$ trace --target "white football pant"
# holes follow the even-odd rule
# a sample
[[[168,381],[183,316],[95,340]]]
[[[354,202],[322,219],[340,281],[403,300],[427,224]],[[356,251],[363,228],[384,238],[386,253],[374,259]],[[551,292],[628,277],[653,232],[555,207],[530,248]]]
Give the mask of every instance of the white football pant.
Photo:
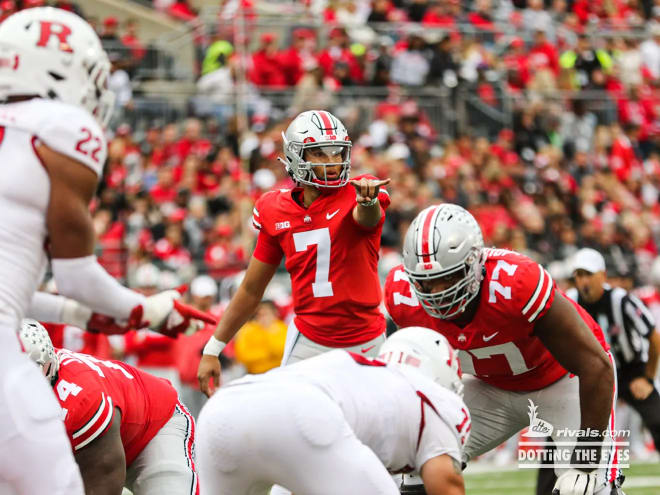
[[[195,430],[195,423],[192,416],[180,401],[171,418],[159,431],[136,458],[127,470],[126,477],[126,487],[130,489],[134,495],[199,495],[199,487],[194,456]]]
[[[574,438],[558,435],[559,431],[565,428],[569,430],[580,430],[580,421],[579,380],[577,376],[571,377],[567,375],[548,387],[530,392],[515,392],[503,390],[492,386],[470,375],[463,375],[464,391],[464,400],[470,411],[472,422],[472,428],[464,452],[464,458],[466,462],[496,447],[526,427],[530,426],[530,399],[536,407],[537,416],[553,426],[552,438],[556,442],[574,442]],[[597,470],[598,482],[595,494],[609,494],[610,483],[616,476],[616,469],[612,467],[604,467]],[[614,463],[614,450],[611,445],[611,439],[604,442],[612,452],[607,465]],[[523,437],[525,442],[546,441],[545,437]],[[609,430],[614,430],[614,403],[609,424]],[[568,469],[556,467],[555,471],[558,476]]]
[[[321,391],[311,384],[263,383],[229,385],[218,390],[204,406],[198,420],[198,438],[197,443],[201,493],[205,495],[248,495],[267,494],[273,484],[277,484],[296,494],[331,495],[343,494],[398,495],[398,489],[386,469],[373,451],[359,441],[346,421],[339,406]]]
[[[299,332],[293,319],[292,319],[288,327],[284,351],[281,366],[288,365],[337,349],[336,348],[328,347],[314,342]],[[387,337],[384,331],[382,334],[364,343],[342,349],[368,357],[377,357],[380,347]]]
[[[15,329],[0,324],[0,494],[23,495],[45,494],[60,495],[84,495],[83,483],[62,420],[62,411],[49,384],[35,363],[21,351]]]

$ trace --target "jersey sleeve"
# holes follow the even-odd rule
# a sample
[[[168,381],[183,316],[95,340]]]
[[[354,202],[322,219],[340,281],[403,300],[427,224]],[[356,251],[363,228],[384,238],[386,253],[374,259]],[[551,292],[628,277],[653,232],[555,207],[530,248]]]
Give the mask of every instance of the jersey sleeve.
[[[467,406],[455,395],[450,396],[443,391],[442,395],[434,397],[432,392],[431,399],[418,390],[417,394],[422,400],[422,413],[420,429],[421,433],[415,458],[415,465],[419,473],[425,462],[434,457],[447,454],[461,465],[463,449],[468,440],[471,428],[471,418]]]
[[[556,286],[550,274],[540,265],[530,259],[526,259],[519,266],[515,274],[516,279],[513,299],[516,306],[515,311],[521,317],[529,323],[533,325],[549,310],[554,300]]]
[[[56,391],[61,404],[66,411],[64,419],[67,433],[74,451],[80,450],[105,434],[111,425],[114,417],[114,404],[112,398],[105,391],[89,386],[85,387],[63,380],[59,380],[56,385]]]
[[[263,218],[267,215],[267,205],[264,198],[274,199],[272,193],[266,193],[258,199],[253,210],[253,214],[252,221],[254,228],[258,230],[258,234],[256,246],[252,256],[264,263],[278,265],[284,254],[282,249],[277,239],[268,232]]]
[[[415,326],[415,319],[413,313],[415,308],[419,308],[419,303],[411,287],[402,265],[398,265],[391,270],[388,275],[384,287],[385,295],[384,300],[386,309],[390,317],[398,327]]]
[[[448,455],[460,465],[462,461],[462,450],[457,437],[448,424],[435,414],[427,414],[425,432],[421,439],[415,458],[415,465],[419,473],[424,463],[433,458],[442,455]]]
[[[92,170],[97,176],[101,177],[107,154],[107,144],[105,136],[100,126],[92,116],[85,109],[69,105],[59,105],[56,113],[44,121],[37,132],[38,139],[55,151],[73,159],[81,163]]]

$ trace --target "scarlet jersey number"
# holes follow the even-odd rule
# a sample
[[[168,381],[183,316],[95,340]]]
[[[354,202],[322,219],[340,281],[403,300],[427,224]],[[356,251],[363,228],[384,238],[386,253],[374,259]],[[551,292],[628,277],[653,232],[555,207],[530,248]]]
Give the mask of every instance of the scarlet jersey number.
[[[97,163],[99,162],[99,157],[98,155],[102,150],[103,141],[98,136],[94,136],[88,128],[84,127],[80,129],[82,137],[77,143],[75,149],[83,155],[92,157],[90,158]]]

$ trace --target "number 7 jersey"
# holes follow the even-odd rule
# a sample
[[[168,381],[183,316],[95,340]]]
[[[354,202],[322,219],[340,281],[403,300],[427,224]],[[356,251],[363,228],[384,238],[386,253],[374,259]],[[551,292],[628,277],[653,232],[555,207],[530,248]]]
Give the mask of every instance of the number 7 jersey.
[[[381,221],[371,229],[364,228],[355,222],[352,215],[356,202],[356,192],[351,183],[332,192],[323,194],[305,209],[293,199],[293,195],[302,193],[301,188],[272,191],[261,196],[255,205],[253,224],[260,231],[253,256],[264,263],[279,264],[283,255],[291,279],[296,328],[315,343],[331,347],[348,347],[368,341],[383,333],[386,324],[380,311],[381,291],[377,270],[381,232],[389,197],[384,189],[380,188]]]
[[[477,310],[471,322],[462,328],[451,322],[429,316],[416,299],[402,265],[393,268],[389,274],[385,286],[385,303],[390,316],[399,327],[420,326],[431,328],[445,336],[453,347],[458,349],[462,371],[471,374],[496,387],[507,390],[526,391],[541,389],[555,382],[567,373],[533,332],[535,324],[550,308],[556,296],[556,287],[548,272],[531,259],[518,253],[502,249],[485,249],[485,274],[481,284]],[[604,348],[608,349],[602,330],[584,309],[569,299]]]

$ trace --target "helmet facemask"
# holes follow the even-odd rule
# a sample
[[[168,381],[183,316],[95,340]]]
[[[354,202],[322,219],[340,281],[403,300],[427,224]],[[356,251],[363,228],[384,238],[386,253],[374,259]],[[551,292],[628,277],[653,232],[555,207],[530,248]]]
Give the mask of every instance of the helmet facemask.
[[[297,142],[287,142],[283,134],[285,141],[286,156],[289,162],[285,164],[288,172],[296,182],[321,188],[340,188],[347,184],[350,177],[350,158],[352,143],[348,141],[328,141],[303,143]],[[316,162],[305,159],[305,152],[308,150],[319,152],[330,158],[341,154],[341,162]],[[334,167],[341,166],[339,176],[327,178],[326,167]]]
[[[482,277],[481,248],[474,247],[463,262],[439,272],[425,273],[406,270],[414,292],[425,311],[432,317],[442,319],[451,319],[464,312],[467,306],[478,294]],[[430,283],[447,277],[458,278],[458,281],[446,289],[436,292],[427,291],[424,287]]]

